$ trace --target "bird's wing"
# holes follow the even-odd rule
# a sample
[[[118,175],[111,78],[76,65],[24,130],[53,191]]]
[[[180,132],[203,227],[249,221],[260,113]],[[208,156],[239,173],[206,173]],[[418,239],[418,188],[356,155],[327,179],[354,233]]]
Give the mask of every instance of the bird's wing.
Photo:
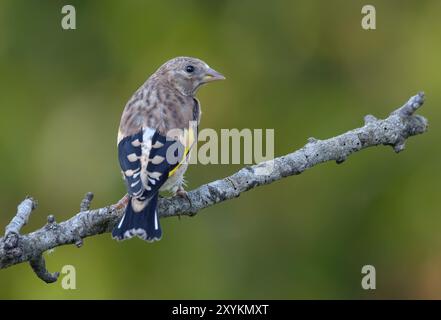
[[[159,190],[159,189],[169,177],[174,174],[176,170],[186,159],[194,142],[194,130],[190,129],[182,130],[182,133],[175,137],[166,136],[162,134],[157,130],[149,128],[144,128],[136,134],[123,138],[118,145],[119,160],[125,179],[129,195],[138,198],[148,198]],[[145,175],[142,174],[141,170],[146,170]],[[142,176],[146,177],[143,184]],[[142,151],[143,145],[147,150]],[[148,161],[142,157],[147,157]]]
[[[127,191],[130,196],[138,197],[143,193],[144,189],[142,182],[141,172],[142,168],[141,160],[142,152],[143,130],[140,130],[139,132],[133,135],[127,136],[120,140],[118,144],[118,155],[119,161],[127,187]]]

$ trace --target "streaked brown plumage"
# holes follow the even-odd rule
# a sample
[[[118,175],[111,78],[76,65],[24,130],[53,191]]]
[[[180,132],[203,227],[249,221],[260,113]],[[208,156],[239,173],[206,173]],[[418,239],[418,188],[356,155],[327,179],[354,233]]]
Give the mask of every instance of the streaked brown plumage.
[[[196,139],[197,127],[199,123],[201,114],[199,102],[194,96],[201,85],[212,81],[225,79],[222,75],[209,67],[206,63],[196,58],[184,57],[179,57],[168,61],[163,65],[138,89],[127,103],[122,116],[118,134],[118,143],[120,162],[127,185],[131,200],[127,210],[132,210],[137,214],[141,214],[151,203],[152,196],[157,197],[158,190],[169,190],[175,193],[184,194],[183,187],[184,181],[183,177],[187,167],[188,158],[192,147]],[[152,158],[152,154],[165,151],[154,148],[162,143],[152,145],[152,138],[157,142],[158,137],[172,138],[180,142],[184,146],[186,151],[177,165],[171,165],[167,166],[159,161],[160,157]],[[150,236],[148,231],[135,226],[125,233],[115,228],[114,233],[119,232],[115,237],[121,240],[136,235],[147,240],[158,240],[158,235]],[[124,229],[124,216],[117,228]],[[156,169],[155,165],[162,166],[160,169]],[[155,224],[158,225],[155,211]],[[192,122],[196,127],[192,127]]]
[[[212,69],[204,62],[196,58],[182,57],[178,57],[167,62],[158,69],[134,94],[125,107],[120,124],[119,138],[133,134],[145,126],[158,129],[161,133],[166,134],[170,129],[177,128],[181,129],[188,128],[189,121],[195,120],[199,121],[200,115],[200,111],[196,114],[198,119],[194,119],[195,95],[198,88],[203,84],[211,81],[224,79],[224,77]],[[184,68],[192,64],[196,69],[197,74],[188,74]]]

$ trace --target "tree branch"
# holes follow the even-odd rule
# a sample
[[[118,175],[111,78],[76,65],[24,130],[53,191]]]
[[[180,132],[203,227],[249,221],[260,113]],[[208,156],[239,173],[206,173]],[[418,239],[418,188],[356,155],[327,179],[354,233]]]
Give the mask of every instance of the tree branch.
[[[380,120],[371,115],[366,116],[364,126],[326,140],[320,140],[313,138],[308,138],[308,143],[298,150],[292,153],[242,169],[230,176],[223,179],[211,182],[189,192],[187,198],[176,197],[170,198],[161,198],[159,202],[159,214],[161,218],[184,215],[193,216],[199,211],[220,202],[237,197],[242,193],[259,186],[269,184],[288,176],[300,174],[307,169],[326,161],[335,161],[341,164],[350,155],[365,148],[380,145],[391,145],[396,153],[404,149],[406,139],[411,136],[423,133],[428,129],[428,121],[423,116],[413,114],[424,102],[424,93],[420,93],[415,96],[411,97],[407,103],[393,112],[385,120]],[[56,281],[58,273],[51,274],[46,269],[42,254],[46,251],[59,246],[69,244],[74,244],[80,247],[84,238],[111,231],[123,213],[128,200],[127,195],[116,204],[97,209],[89,210],[93,194],[87,193],[80,206],[80,212],[71,218],[58,224],[52,215],[48,217],[48,223],[40,229],[25,235],[19,235],[20,229],[27,221],[32,210],[35,206],[35,202],[32,198],[28,198],[18,207],[17,214],[6,228],[5,236],[0,239],[0,269],[20,263],[29,261],[37,276],[48,283]]]

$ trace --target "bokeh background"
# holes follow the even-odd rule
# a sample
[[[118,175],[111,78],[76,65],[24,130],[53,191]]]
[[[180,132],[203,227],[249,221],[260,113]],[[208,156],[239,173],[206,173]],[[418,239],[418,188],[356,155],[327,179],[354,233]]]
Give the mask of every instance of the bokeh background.
[[[441,298],[441,227],[440,200],[441,40],[441,1],[232,1],[42,1],[0,0],[0,225],[5,226],[14,214],[18,203],[28,194],[39,200],[39,206],[22,232],[29,232],[42,226],[48,214],[54,214],[59,222],[77,213],[84,192],[95,192],[94,208],[116,202],[125,192],[116,157],[116,135],[122,109],[130,96],[159,65],[173,56],[186,55],[200,57],[227,76],[228,80],[202,88],[199,94],[203,110],[202,128],[275,128],[275,155],[282,155],[303,146],[309,136],[327,138],[362,125],[363,116],[370,113],[382,118],[421,89],[427,93],[427,102],[419,112],[430,119],[429,133],[409,139],[405,152],[397,155],[388,147],[372,148],[355,154],[343,164],[326,163],[294,177],[251,191],[234,200],[206,209],[194,218],[168,219],[162,221],[164,236],[160,243],[147,244],[139,240],[117,243],[107,234],[86,239],[83,247],[65,246],[46,256],[49,271],[59,271],[66,263],[75,266],[77,271],[77,290],[63,290],[60,282],[48,286],[38,279],[26,263],[0,270],[0,298],[147,299],[337,298]],[[195,165],[188,170],[189,188],[229,175],[241,167],[237,165]],[[368,292],[361,289],[361,267],[367,264],[375,265],[377,272],[377,290]],[[377,31],[366,31],[361,28],[361,7],[371,3],[377,8]],[[73,3],[77,12],[77,30],[61,30],[61,6]]]

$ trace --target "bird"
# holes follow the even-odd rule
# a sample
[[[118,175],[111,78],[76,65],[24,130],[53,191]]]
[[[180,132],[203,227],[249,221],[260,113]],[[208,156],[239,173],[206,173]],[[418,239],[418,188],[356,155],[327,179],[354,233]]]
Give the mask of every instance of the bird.
[[[195,96],[198,90],[203,85],[214,81],[226,79],[223,75],[210,67],[207,63],[197,58],[183,56],[174,58],[166,62],[155,71],[133,95],[126,104],[122,114],[117,139],[118,159],[129,198],[124,214],[112,232],[112,237],[119,241],[129,239],[136,236],[149,242],[160,240],[162,236],[162,232],[157,211],[159,192],[168,191],[175,195],[186,197],[184,174],[187,169],[191,151],[197,140],[197,133],[201,117],[201,110],[200,103]]]

